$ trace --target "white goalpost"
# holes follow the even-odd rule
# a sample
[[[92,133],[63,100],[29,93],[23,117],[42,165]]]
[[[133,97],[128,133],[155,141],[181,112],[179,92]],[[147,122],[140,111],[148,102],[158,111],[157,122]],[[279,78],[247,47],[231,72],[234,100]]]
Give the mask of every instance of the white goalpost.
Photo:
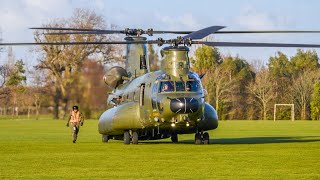
[[[291,108],[291,121],[295,121],[294,112],[294,104],[274,104],[274,121],[276,121],[276,118],[277,106],[290,106]]]

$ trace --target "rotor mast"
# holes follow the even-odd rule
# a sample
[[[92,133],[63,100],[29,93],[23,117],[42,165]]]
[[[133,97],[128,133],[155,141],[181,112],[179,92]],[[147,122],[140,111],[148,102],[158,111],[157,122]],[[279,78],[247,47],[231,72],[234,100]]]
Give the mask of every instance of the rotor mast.
[[[134,78],[138,77],[149,72],[149,61],[147,57],[147,49],[146,44],[129,44],[131,43],[127,44],[125,68],[129,75],[130,76]],[[147,37],[135,36],[129,36],[131,37],[127,37],[124,39],[128,42],[141,41],[145,41]]]
[[[184,46],[170,46],[162,49],[161,52],[162,59],[161,64],[161,70],[165,72],[165,73],[169,75],[177,78],[182,77],[186,77],[190,70],[190,63],[188,55],[189,49],[188,47]]]

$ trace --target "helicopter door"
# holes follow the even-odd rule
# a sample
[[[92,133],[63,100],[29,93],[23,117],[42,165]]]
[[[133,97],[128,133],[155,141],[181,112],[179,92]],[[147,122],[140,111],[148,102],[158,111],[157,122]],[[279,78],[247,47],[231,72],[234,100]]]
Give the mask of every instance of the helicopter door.
[[[140,87],[140,106],[144,106],[144,102],[145,98],[144,99],[145,91],[145,84],[142,84]]]

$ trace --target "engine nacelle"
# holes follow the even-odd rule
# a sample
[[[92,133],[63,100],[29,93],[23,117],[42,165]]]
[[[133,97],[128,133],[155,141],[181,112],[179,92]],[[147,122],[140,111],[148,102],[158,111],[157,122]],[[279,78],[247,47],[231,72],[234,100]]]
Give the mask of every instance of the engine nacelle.
[[[104,76],[103,79],[106,84],[111,88],[114,89],[121,84],[122,84],[125,78],[128,78],[128,75],[125,69],[121,67],[116,66],[114,67],[113,67],[109,70],[107,72]]]

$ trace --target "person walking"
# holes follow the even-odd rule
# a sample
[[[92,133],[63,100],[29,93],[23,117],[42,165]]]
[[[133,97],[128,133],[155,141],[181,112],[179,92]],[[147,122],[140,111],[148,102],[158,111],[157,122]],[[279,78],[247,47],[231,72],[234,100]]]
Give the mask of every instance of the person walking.
[[[67,127],[70,127],[72,134],[72,142],[75,143],[77,143],[76,142],[80,127],[80,125],[83,126],[84,120],[84,118],[82,114],[79,110],[79,107],[77,106],[73,106],[72,109],[71,113],[70,111],[70,116],[67,123]]]

